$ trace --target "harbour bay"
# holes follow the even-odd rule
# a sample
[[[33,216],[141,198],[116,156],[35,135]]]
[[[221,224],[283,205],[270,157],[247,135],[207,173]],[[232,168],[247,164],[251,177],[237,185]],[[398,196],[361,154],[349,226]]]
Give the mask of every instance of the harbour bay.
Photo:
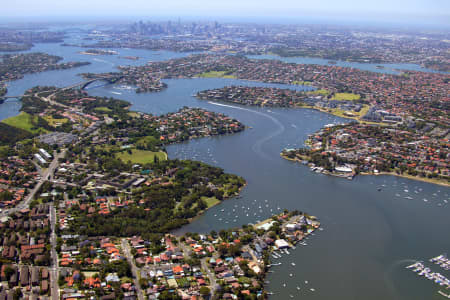
[[[133,105],[131,109],[156,114],[160,114],[175,111],[184,106],[200,107],[232,116],[251,128],[237,135],[202,139],[168,147],[169,157],[200,160],[244,177],[249,182],[240,197],[226,201],[210,210],[180,231],[208,232],[263,220],[281,209],[298,209],[316,215],[321,221],[324,230],[308,240],[308,246],[299,246],[288,255],[278,260],[283,264],[267,277],[267,290],[274,292],[273,299],[286,299],[291,295],[311,299],[432,299],[436,294],[436,286],[429,282],[420,280],[403,268],[414,260],[423,260],[450,249],[450,242],[447,237],[450,221],[448,217],[449,207],[443,200],[449,200],[449,188],[388,176],[363,176],[351,181],[310,172],[307,167],[284,160],[278,156],[282,149],[302,145],[307,136],[329,123],[347,122],[346,120],[308,109],[269,109],[217,104],[195,99],[192,95],[197,91],[234,84],[261,86],[279,86],[229,79],[202,79],[165,80],[169,88],[159,93],[141,94],[115,86],[95,86],[87,88],[91,95],[114,97],[130,101]],[[10,83],[8,95],[16,95],[35,85],[51,85],[64,86],[83,80],[75,74],[86,72],[101,72],[112,71],[115,65],[134,63],[114,56],[94,57],[76,54],[79,48],[44,45],[32,49],[63,56],[67,60],[92,61],[91,65],[75,69],[26,75],[23,79]],[[0,118],[17,115],[21,103],[8,101],[0,106]],[[137,62],[142,63],[149,59],[161,60],[172,58],[169,54],[150,56]],[[142,56],[141,50],[128,50],[130,55]]]

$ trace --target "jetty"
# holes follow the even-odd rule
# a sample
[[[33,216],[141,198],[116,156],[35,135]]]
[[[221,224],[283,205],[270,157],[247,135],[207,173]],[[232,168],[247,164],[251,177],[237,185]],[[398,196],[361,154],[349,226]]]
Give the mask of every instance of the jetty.
[[[450,287],[450,280],[443,275],[437,272],[432,272],[430,268],[426,267],[422,262],[417,262],[413,264],[406,267],[407,269],[411,269],[412,271],[425,278],[429,280],[433,281],[441,286],[446,287],[448,290]]]

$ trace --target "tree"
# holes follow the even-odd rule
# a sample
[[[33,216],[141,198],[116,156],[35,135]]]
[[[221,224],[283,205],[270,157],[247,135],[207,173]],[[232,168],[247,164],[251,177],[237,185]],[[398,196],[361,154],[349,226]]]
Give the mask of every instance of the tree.
[[[9,279],[15,272],[13,268],[9,266],[7,266],[4,270],[5,277],[8,281]]]
[[[3,190],[5,191],[0,192],[0,202],[2,202],[9,201],[13,199],[13,194],[7,190]]]
[[[232,244],[228,249],[228,254],[233,257],[235,257],[239,255],[241,251],[240,250],[240,245]]]
[[[210,293],[210,289],[208,287],[204,286],[203,285],[200,289],[200,294],[203,296],[208,296]]]
[[[146,288],[150,285],[148,285],[148,280],[144,278],[140,278],[139,281],[140,286],[145,289]]]
[[[22,295],[22,290],[19,288],[18,288],[14,290],[13,297],[14,300],[18,300],[22,298],[23,294]]]
[[[218,251],[219,252],[221,256],[225,256],[228,252],[227,245],[225,244],[221,244],[220,246],[219,244]]]
[[[158,299],[165,300],[176,300],[181,299],[181,297],[175,294],[171,293],[170,293],[167,291],[163,291],[160,295]]]

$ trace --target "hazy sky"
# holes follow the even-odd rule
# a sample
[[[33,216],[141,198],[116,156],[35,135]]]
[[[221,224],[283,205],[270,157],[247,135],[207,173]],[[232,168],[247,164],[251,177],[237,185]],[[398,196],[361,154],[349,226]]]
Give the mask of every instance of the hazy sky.
[[[393,21],[397,19],[408,19],[419,23],[433,20],[447,25],[450,21],[450,0],[157,0],[23,0],[4,0],[1,6],[0,15],[5,17],[50,16],[100,16],[104,17],[111,16],[163,16],[236,17],[286,18],[290,19],[305,16],[313,16],[335,18],[357,17],[361,19],[381,19]]]

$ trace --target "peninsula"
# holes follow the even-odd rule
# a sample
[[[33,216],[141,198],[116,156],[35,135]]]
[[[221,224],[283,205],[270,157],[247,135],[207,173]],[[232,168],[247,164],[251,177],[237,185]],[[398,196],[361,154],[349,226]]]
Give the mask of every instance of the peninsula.
[[[332,175],[343,177],[352,177],[358,174],[369,174],[373,175],[384,174],[395,175],[450,186],[449,152],[448,145],[444,139],[434,138],[425,135],[419,130],[414,131],[407,128],[383,127],[354,123],[344,125],[331,125],[309,136],[306,142],[307,148],[293,149],[284,149],[281,155],[286,159],[309,162],[313,171],[322,172]]]
[[[21,79],[25,74],[41,72],[52,70],[59,70],[77,67],[90,64],[89,62],[72,62],[58,63],[64,58],[43,53],[28,53],[26,54],[5,54],[0,57],[0,82]]]
[[[0,225],[2,236],[10,241],[0,254],[2,258],[1,267],[6,277],[14,273],[19,280],[10,279],[10,286],[2,291],[6,294],[20,292],[23,297],[32,293],[17,287],[32,281],[42,294],[54,297],[71,297],[74,286],[85,294],[121,296],[131,293],[142,293],[138,283],[133,283],[126,242],[116,238],[138,235],[149,241],[154,254],[162,251],[161,240],[168,232],[186,223],[209,208],[228,198],[237,196],[246,183],[240,176],[225,173],[222,169],[194,161],[169,159],[164,149],[165,145],[190,139],[216,135],[237,133],[245,128],[242,123],[224,115],[194,108],[184,108],[177,112],[159,116],[128,111],[129,103],[118,99],[88,96],[83,90],[39,86],[28,90],[22,99],[22,113],[1,123],[2,136],[0,151],[2,166],[0,194],[2,221]],[[98,249],[96,257],[85,251],[87,247]],[[84,244],[85,237],[93,243]],[[32,264],[29,270],[21,266]],[[101,282],[110,283],[103,286]]]
[[[55,70],[60,70],[78,67],[91,64],[88,62],[71,62],[59,63],[63,58],[58,56],[50,55],[43,53],[28,53],[26,54],[6,54],[0,56],[0,103],[4,102],[1,96],[5,96],[7,92],[7,82],[9,81],[21,79],[26,74]]]
[[[197,98],[202,100],[221,101],[236,104],[266,107],[311,108],[342,117],[350,118],[361,120],[369,110],[369,106],[365,100],[358,95],[350,93],[331,93],[325,90],[298,91],[290,89],[270,88],[235,86],[231,86],[217,89],[201,91],[196,94]],[[386,121],[389,117],[385,117]]]

